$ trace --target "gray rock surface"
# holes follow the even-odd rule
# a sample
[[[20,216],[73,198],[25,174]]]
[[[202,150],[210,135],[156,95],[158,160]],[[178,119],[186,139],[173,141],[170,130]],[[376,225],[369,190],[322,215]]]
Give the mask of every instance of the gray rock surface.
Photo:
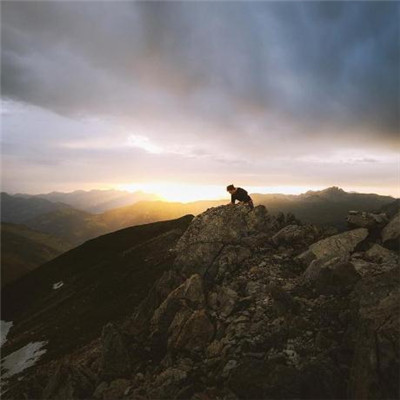
[[[383,229],[381,235],[383,243],[390,243],[394,247],[399,250],[400,232],[400,212],[398,212]]]

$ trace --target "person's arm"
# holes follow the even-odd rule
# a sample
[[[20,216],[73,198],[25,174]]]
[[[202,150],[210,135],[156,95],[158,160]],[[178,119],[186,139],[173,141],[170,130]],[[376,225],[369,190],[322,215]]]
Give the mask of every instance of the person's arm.
[[[229,203],[234,205],[235,203],[235,199],[233,194],[231,194],[231,203]]]

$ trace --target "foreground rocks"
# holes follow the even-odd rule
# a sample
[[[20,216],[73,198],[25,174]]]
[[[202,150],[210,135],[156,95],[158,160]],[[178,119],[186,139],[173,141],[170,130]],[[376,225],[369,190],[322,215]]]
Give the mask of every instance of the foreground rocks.
[[[117,326],[110,324],[104,326],[100,341],[88,349],[83,349],[72,363],[77,369],[63,369],[63,381],[81,383],[56,390],[47,370],[38,371],[35,376],[37,385],[26,385],[8,394],[8,398],[37,396],[42,385],[48,398],[145,399],[190,399],[195,400],[218,399],[391,399],[399,397],[399,276],[398,256],[382,237],[386,225],[366,224],[332,236],[332,230],[302,224],[292,216],[271,217],[263,206],[251,210],[240,206],[223,206],[209,209],[194,219],[171,252],[175,254],[174,263],[156,283],[130,317]],[[80,370],[81,379],[72,378]]]

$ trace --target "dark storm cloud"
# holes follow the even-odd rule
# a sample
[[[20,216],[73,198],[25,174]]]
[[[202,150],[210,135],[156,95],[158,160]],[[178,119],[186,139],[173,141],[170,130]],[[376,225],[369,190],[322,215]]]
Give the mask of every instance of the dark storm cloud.
[[[367,126],[375,131],[381,140],[392,140],[398,131],[399,82],[398,19],[399,4],[370,2],[302,2],[292,3],[234,2],[148,2],[7,2],[3,4],[2,45],[2,82],[3,96],[49,108],[61,113],[118,114],[129,116],[147,109],[164,111],[168,106],[158,99],[158,91],[163,91],[172,97],[166,100],[169,107],[225,121],[242,104],[278,112],[296,122],[305,130],[317,131],[326,126],[334,126],[348,136],[354,127]]]
[[[32,189],[48,181],[48,187],[65,182],[110,182],[161,179],[181,179],[201,183],[229,181],[240,174],[252,185],[305,184],[361,184],[394,186],[395,149],[399,147],[399,22],[399,3],[390,2],[235,2],[7,1],[2,3],[1,88],[8,105],[3,111],[3,183],[13,188],[21,184]]]

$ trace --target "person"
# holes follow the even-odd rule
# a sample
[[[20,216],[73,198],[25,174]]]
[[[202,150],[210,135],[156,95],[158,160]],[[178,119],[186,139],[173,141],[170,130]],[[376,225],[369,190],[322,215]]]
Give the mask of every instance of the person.
[[[238,200],[239,204],[243,204],[249,206],[251,210],[252,209],[254,208],[254,205],[252,200],[247,191],[240,187],[236,188],[233,184],[227,186],[227,190],[231,195],[231,205],[235,204],[235,201]]]

